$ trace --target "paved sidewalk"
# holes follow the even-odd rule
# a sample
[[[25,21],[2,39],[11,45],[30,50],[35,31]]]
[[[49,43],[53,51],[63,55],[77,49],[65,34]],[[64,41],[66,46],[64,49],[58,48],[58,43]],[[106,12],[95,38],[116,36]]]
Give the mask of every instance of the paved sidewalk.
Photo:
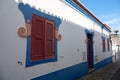
[[[109,65],[107,65],[107,66],[93,72],[77,80],[120,80],[120,60],[118,61],[117,61]]]

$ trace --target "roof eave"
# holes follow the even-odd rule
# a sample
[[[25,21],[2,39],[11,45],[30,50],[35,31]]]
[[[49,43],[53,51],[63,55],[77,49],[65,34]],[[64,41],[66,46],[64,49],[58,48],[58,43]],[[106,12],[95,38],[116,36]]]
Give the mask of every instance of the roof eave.
[[[83,9],[94,18],[107,29],[111,32],[111,29],[108,25],[104,24],[94,15],[86,8],[77,0],[73,0],[77,5]]]

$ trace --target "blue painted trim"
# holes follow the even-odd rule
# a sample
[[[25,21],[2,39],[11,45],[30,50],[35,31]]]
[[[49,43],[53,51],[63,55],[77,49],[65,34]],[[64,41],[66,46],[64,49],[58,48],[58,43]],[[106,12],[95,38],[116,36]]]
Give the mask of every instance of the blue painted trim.
[[[107,41],[110,41],[110,38],[107,38]]]
[[[105,40],[107,38],[103,36],[101,38]]]
[[[60,23],[61,25],[61,22],[60,18],[46,14],[35,9],[29,6],[28,4],[24,5],[23,3],[19,3],[18,8],[19,6],[19,8],[23,14],[25,19],[25,23],[27,20],[32,20],[32,14],[35,14],[42,17],[46,18],[55,22],[56,24],[55,25],[58,30]]]
[[[33,8],[32,8],[28,5],[27,4],[25,5],[22,3],[21,3],[17,6],[19,6],[19,8],[23,14],[25,19],[25,22],[28,20],[32,21],[32,14],[35,14],[44,18],[51,20],[55,22],[55,28],[58,29],[60,24],[61,24],[61,20],[58,18],[54,16],[49,15],[39,11]],[[27,38],[27,44],[26,59],[26,67],[27,67],[39,64],[44,63],[50,62],[54,62],[57,61],[57,40],[55,40],[55,57],[54,58],[42,60],[31,62],[30,57],[30,55],[31,51],[30,53],[31,49],[30,51],[31,47],[31,36],[30,36],[28,37]]]
[[[91,61],[91,67],[94,68],[94,60],[93,55],[94,57],[94,51],[93,53],[94,50],[93,43],[92,39],[93,41],[94,32],[88,31],[90,30],[85,29],[86,36],[86,38],[88,34],[92,35],[90,37],[90,44],[91,48],[90,52],[91,50],[90,54],[91,53],[90,57]],[[88,52],[88,48],[87,47],[87,52]],[[85,45],[87,46],[87,44]],[[88,56],[87,55],[87,57],[88,57]]]
[[[112,56],[102,61],[97,63],[93,66],[95,66],[95,69],[99,69],[112,63]]]
[[[109,37],[108,39],[107,37],[107,41],[110,41]]]
[[[110,33],[110,31],[104,26],[101,28],[103,29]]]
[[[104,40],[107,38],[103,36],[101,37],[103,41]]]
[[[83,9],[79,6],[72,0],[65,0],[66,2],[70,4],[70,6],[78,10],[79,11],[92,20],[96,23],[100,25],[101,26],[103,25],[100,23],[94,18]]]
[[[69,3],[71,7],[75,8],[76,9],[80,12],[82,13],[89,18],[99,25],[101,26],[101,29],[103,25],[99,22],[93,17],[89,14],[83,9],[79,6],[72,0],[65,0],[65,2]],[[109,30],[105,28],[105,27],[104,25],[104,29],[109,32],[111,32]]]
[[[88,73],[87,62],[83,62],[85,63],[82,63],[72,66],[59,70],[45,75],[35,78],[31,79],[32,80],[75,80],[87,74]]]
[[[88,64],[87,62],[83,62],[85,63],[81,63],[70,67],[64,68],[64,69],[53,72],[39,77],[31,79],[32,80],[75,80],[87,74],[88,72],[88,66],[87,68]],[[99,69],[103,67],[112,63],[112,57],[110,57],[102,61],[95,64],[94,63],[94,68],[97,69]]]
[[[88,31],[90,30],[85,29],[85,33],[88,34],[92,34],[90,35],[94,36],[94,32]]]

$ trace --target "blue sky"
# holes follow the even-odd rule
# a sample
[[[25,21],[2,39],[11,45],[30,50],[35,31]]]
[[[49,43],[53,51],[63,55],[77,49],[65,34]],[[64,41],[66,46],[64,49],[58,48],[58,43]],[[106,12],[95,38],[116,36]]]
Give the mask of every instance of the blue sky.
[[[112,31],[114,31],[116,29],[120,30],[120,0],[80,0],[81,3],[85,6],[99,19],[104,23],[105,23],[109,26],[111,27]],[[120,34],[120,31],[119,32]]]

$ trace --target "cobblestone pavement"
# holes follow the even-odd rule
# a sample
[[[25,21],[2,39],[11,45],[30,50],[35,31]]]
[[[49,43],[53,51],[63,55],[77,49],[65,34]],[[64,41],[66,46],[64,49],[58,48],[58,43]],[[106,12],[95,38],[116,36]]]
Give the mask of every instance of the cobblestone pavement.
[[[117,61],[109,65],[107,65],[107,66],[93,72],[83,77],[82,77],[79,79],[77,80],[120,80],[120,60],[118,61]]]

